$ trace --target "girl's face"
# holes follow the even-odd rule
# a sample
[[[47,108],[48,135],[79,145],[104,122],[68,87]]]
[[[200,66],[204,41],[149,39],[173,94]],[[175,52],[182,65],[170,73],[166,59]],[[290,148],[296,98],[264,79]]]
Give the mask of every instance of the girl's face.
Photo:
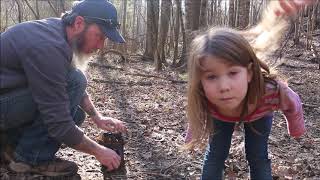
[[[238,117],[241,113],[243,108],[243,102],[248,90],[248,84],[252,78],[252,72],[250,67],[247,68],[239,65],[235,65],[230,63],[226,60],[219,58],[214,57],[210,56],[202,60],[200,64],[204,69],[200,77],[201,83],[203,87],[204,92],[207,98],[210,102],[216,106],[218,112],[225,116]]]

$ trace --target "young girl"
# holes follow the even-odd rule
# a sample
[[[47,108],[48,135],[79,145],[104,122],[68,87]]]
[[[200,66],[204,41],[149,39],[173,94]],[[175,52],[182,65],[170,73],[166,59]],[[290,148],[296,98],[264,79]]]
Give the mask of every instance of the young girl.
[[[256,56],[257,49],[251,46],[249,42],[244,37],[247,33],[225,28],[219,29],[211,29],[202,35],[195,38],[190,48],[192,51],[189,58],[188,71],[189,76],[188,89],[188,104],[187,113],[189,121],[189,125],[186,138],[187,148],[193,149],[199,147],[203,147],[209,142],[205,156],[202,175],[202,179],[218,180],[222,179],[224,166],[225,161],[228,155],[233,131],[236,124],[244,122],[246,158],[249,162],[251,179],[264,180],[272,180],[270,159],[268,159],[268,138],[270,133],[273,117],[273,111],[280,109],[286,117],[289,134],[294,137],[299,137],[304,134],[305,128],[300,97],[294,92],[284,83],[279,80],[275,75],[271,74],[267,65]]]

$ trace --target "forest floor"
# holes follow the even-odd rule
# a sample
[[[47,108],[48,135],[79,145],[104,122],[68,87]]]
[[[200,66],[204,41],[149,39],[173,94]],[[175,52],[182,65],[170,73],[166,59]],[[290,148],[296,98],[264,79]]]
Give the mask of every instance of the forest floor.
[[[108,175],[102,171],[100,163],[92,156],[79,152],[67,147],[58,151],[58,156],[76,162],[79,167],[78,175],[73,177],[67,177],[47,178],[39,175],[15,174],[7,170],[4,164],[0,169],[0,179],[76,179],[91,180],[114,179],[200,179],[203,155],[202,151],[192,153],[179,149],[183,143],[183,138],[186,126],[186,75],[173,72],[169,67],[161,73],[155,73],[152,63],[144,62],[136,57],[129,57],[127,62],[122,64],[112,61],[117,57],[110,55],[105,56],[105,60],[97,60],[91,63],[87,73],[89,84],[88,91],[100,112],[107,116],[119,119],[126,122],[129,132],[124,136],[126,143],[124,147],[125,153],[125,171]],[[273,179],[307,179],[313,180],[320,179],[320,74],[319,65],[312,57],[312,53],[302,48],[291,47],[290,41],[283,51],[285,61],[276,69],[287,77],[289,86],[300,95],[302,99],[307,132],[300,140],[296,140],[288,135],[285,120],[280,112],[276,112],[269,141],[269,155],[272,161]],[[243,132],[236,132],[233,137],[229,158],[226,163],[225,179],[249,179],[249,170],[245,158],[243,136]],[[97,129],[94,123],[86,120],[82,127],[87,136],[95,139],[103,132]],[[314,44],[319,50],[320,46],[320,36],[315,36]]]

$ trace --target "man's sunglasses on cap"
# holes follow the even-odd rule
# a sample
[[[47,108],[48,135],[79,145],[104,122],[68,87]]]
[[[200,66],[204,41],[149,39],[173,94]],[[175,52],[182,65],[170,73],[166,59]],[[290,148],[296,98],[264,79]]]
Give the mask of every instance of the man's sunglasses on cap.
[[[84,16],[82,16],[86,19],[91,19],[100,24],[105,25],[111,28],[121,29],[120,28],[121,23],[120,25],[116,20],[112,19],[105,19],[96,17]],[[96,21],[98,20],[99,22]]]

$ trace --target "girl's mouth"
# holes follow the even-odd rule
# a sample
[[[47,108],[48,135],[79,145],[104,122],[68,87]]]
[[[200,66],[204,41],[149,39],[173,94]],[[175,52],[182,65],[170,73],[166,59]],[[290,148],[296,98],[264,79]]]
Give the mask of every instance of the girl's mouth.
[[[222,101],[229,101],[235,99],[231,97],[229,98],[221,98]]]

